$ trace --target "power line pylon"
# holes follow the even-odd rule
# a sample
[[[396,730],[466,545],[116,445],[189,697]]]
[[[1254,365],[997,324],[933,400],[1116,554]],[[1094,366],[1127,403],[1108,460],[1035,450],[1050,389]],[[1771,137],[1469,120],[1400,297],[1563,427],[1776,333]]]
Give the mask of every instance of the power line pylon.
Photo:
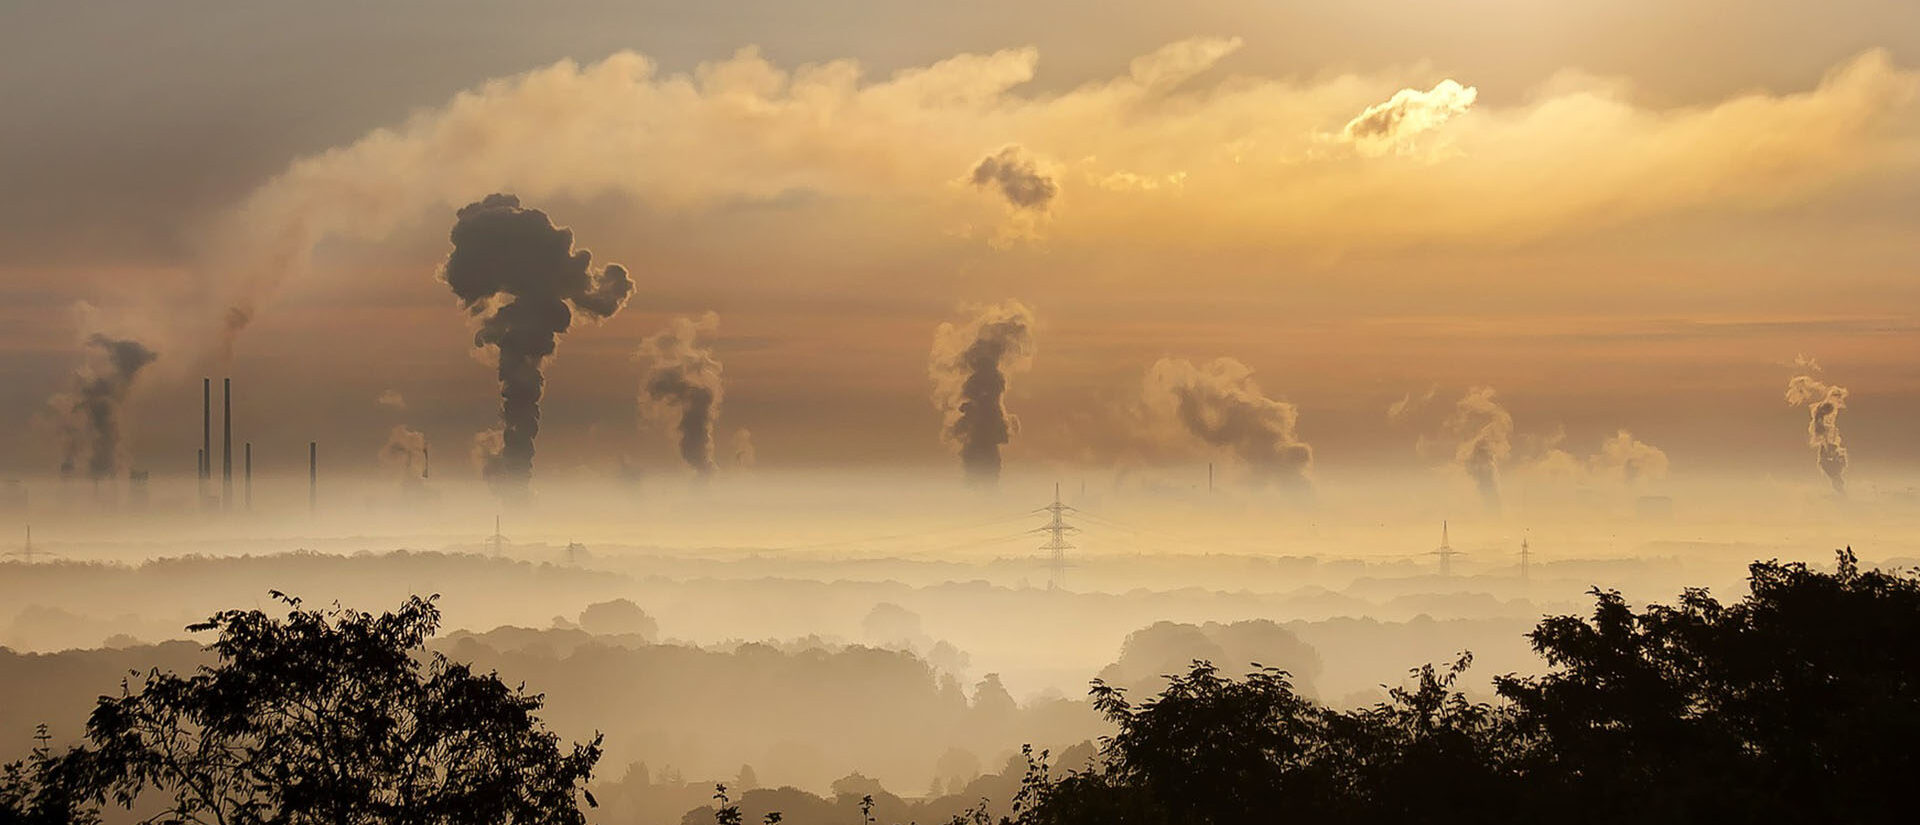
[[[1067,563],[1064,552],[1076,548],[1066,540],[1067,534],[1079,532],[1078,528],[1065,523],[1064,515],[1077,510],[1061,502],[1059,485],[1056,481],[1053,503],[1034,512],[1048,513],[1050,517],[1047,524],[1032,531],[1047,534],[1048,540],[1039,547],[1049,553],[1049,591],[1058,590],[1062,584]]]
[[[1439,547],[1429,553],[1439,557],[1439,575],[1445,577],[1451,576],[1451,562],[1454,556],[1463,555],[1463,552],[1452,548],[1450,544],[1448,530],[1448,523],[1443,520],[1443,530],[1442,541]]]
[[[498,558],[502,556],[503,550],[503,544],[507,541],[500,531],[501,523],[500,516],[496,513],[495,524],[495,529],[490,538],[492,553],[493,557]]]
[[[1520,548],[1520,576],[1523,583],[1530,583],[1530,558],[1531,556],[1529,538],[1523,534],[1523,538]]]

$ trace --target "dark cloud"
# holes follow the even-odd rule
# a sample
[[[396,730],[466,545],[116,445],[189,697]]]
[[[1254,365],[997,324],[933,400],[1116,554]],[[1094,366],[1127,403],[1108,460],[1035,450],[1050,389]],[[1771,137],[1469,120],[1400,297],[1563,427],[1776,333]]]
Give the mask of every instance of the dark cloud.
[[[1046,211],[1058,193],[1058,186],[1055,180],[1041,171],[1033,157],[1023,148],[1017,145],[1009,145],[982,159],[971,171],[969,179],[975,187],[996,189],[1014,207],[1040,212]]]
[[[555,352],[558,336],[570,328],[575,310],[593,319],[605,319],[622,309],[634,287],[626,269],[614,263],[596,270],[586,249],[573,249],[573,233],[555,225],[542,210],[522,208],[518,199],[510,194],[494,194],[460,209],[450,236],[453,247],[442,268],[442,277],[468,312],[481,320],[473,346],[495,348],[502,398],[499,450],[483,457],[483,473],[498,491],[523,496],[531,479],[535,440],[539,427],[544,361]]]
[[[1219,358],[1201,367],[1183,359],[1163,358],[1148,369],[1144,384],[1148,407],[1170,415],[1186,434],[1210,446],[1225,449],[1262,480],[1285,485],[1305,485],[1312,460],[1312,448],[1297,436],[1298,409],[1290,403],[1268,397],[1253,379],[1251,370],[1233,358]]]
[[[113,478],[118,474],[124,457],[122,423],[125,402],[140,371],[158,358],[157,354],[139,341],[92,334],[85,341],[96,355],[74,373],[70,390],[55,397],[50,402],[61,428],[62,442],[62,475],[72,475],[83,467],[90,478],[97,480]]]
[[[701,334],[710,334],[717,328],[718,316],[710,312],[697,319],[684,317],[674,318],[667,328],[644,340],[636,356],[650,364],[641,388],[641,407],[654,411],[652,417],[678,416],[674,437],[679,455],[688,465],[704,476],[716,470],[714,432],[723,396],[722,366],[709,347],[701,346],[698,339]]]
[[[1030,308],[1012,300],[982,308],[974,318],[962,324],[943,323],[937,328],[930,357],[929,372],[935,383],[934,402],[944,413],[942,438],[957,450],[969,480],[981,482],[996,481],[1001,471],[1000,449],[1018,429],[1018,421],[1003,405],[1010,373],[1026,369],[1033,355],[1035,318]]]

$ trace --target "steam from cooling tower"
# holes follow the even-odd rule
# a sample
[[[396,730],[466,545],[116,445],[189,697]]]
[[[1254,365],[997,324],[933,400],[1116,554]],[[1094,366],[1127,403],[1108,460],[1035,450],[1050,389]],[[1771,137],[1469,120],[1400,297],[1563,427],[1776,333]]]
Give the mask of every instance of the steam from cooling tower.
[[[998,479],[1002,464],[1000,450],[1018,429],[1018,421],[1003,405],[1010,374],[1028,369],[1034,350],[1034,313],[1018,301],[1010,300],[981,308],[973,318],[961,324],[943,323],[936,329],[928,368],[934,384],[933,401],[943,414],[942,439],[959,453],[968,480],[988,484]]]
[[[735,466],[743,469],[752,468],[757,464],[757,451],[751,432],[744,427],[735,431],[732,437],[732,455]]]
[[[115,477],[124,457],[122,423],[124,406],[140,370],[156,360],[158,355],[138,340],[114,338],[95,333],[85,340],[98,356],[75,371],[70,390],[53,398],[50,403],[60,423],[62,439],[62,475],[71,475],[84,465],[87,473],[94,481]]]
[[[1808,443],[1815,451],[1817,464],[1837,493],[1845,494],[1845,473],[1850,459],[1838,427],[1838,415],[1846,409],[1849,392],[1845,387],[1827,384],[1810,375],[1803,374],[1790,378],[1785,395],[1786,403],[1797,406],[1805,405],[1809,410]]]
[[[673,436],[680,458],[703,476],[716,470],[714,432],[723,397],[722,366],[709,347],[700,345],[699,336],[717,330],[718,316],[710,311],[698,318],[678,317],[671,320],[667,328],[643,340],[636,357],[649,364],[649,370],[641,386],[641,405],[651,419],[677,416]]]
[[[386,442],[379,450],[378,457],[380,464],[395,471],[405,485],[419,484],[424,482],[427,465],[428,442],[424,434],[403,425],[396,425],[392,429]]]
[[[1285,485],[1305,485],[1312,462],[1312,449],[1297,434],[1298,409],[1291,403],[1268,397],[1253,378],[1251,369],[1233,358],[1220,358],[1200,367],[1184,359],[1162,358],[1148,369],[1144,382],[1145,401],[1149,409],[1170,417],[1187,434],[1212,447],[1224,448],[1248,467],[1260,480]]]
[[[586,249],[574,250],[572,230],[557,226],[540,210],[522,207],[516,196],[496,193],[460,209],[450,235],[453,247],[440,273],[468,313],[481,320],[473,346],[495,349],[502,400],[502,423],[496,448],[482,458],[483,474],[499,493],[524,496],[530,483],[544,381],[543,362],[555,352],[558,336],[570,328],[575,310],[595,320],[610,317],[624,306],[635,286],[624,268],[615,263],[596,270]]]
[[[1496,401],[1494,388],[1482,386],[1472,388],[1457,402],[1452,416],[1447,423],[1448,430],[1460,439],[1455,451],[1455,462],[1474,482],[1483,498],[1490,507],[1497,507],[1500,502],[1499,465],[1512,454],[1511,439],[1514,425],[1511,414]]]

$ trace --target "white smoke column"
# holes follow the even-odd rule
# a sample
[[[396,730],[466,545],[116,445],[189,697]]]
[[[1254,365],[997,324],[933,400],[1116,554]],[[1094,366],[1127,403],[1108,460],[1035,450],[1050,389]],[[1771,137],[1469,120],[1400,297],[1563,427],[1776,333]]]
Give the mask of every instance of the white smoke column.
[[[396,425],[390,432],[388,439],[378,452],[378,458],[381,465],[395,471],[405,486],[421,484],[424,480],[428,445],[425,435],[404,425]]]
[[[1846,410],[1849,392],[1846,388],[1827,384],[1809,375],[1798,375],[1789,381],[1785,395],[1786,403],[1797,406],[1805,405],[1809,410],[1808,443],[1815,451],[1817,464],[1837,493],[1845,494],[1845,472],[1849,463],[1848,451],[1844,445],[1838,425],[1839,412]]]
[[[933,402],[943,415],[942,440],[957,450],[969,482],[990,484],[998,480],[1002,465],[1000,450],[1018,430],[1018,419],[1006,410],[1004,400],[1010,375],[1030,368],[1033,354],[1035,317],[1031,309],[1017,301],[1010,300],[980,308],[972,318],[960,324],[943,323],[936,329],[929,360],[929,373],[934,385]]]
[[[746,469],[756,466],[757,462],[757,450],[751,432],[745,428],[740,428],[735,431],[731,439],[733,460],[736,467]]]
[[[1149,410],[1176,422],[1183,432],[1209,446],[1225,449],[1263,481],[1288,486],[1306,486],[1313,455],[1311,447],[1300,439],[1297,432],[1298,410],[1292,403],[1268,397],[1252,376],[1252,370],[1233,358],[1220,358],[1200,367],[1184,359],[1162,358],[1149,368],[1144,379],[1145,402]]]
[[[1668,473],[1669,459],[1661,449],[1636,439],[1628,430],[1622,429],[1602,443],[1600,451],[1588,460],[1596,474],[1612,477],[1629,486],[1662,478]]]
[[[158,358],[157,354],[137,340],[113,338],[97,333],[86,338],[87,345],[99,353],[73,373],[71,390],[54,397],[49,403],[59,422],[62,436],[62,475],[72,475],[83,462],[89,477],[97,481],[115,477],[124,462],[125,454],[122,427],[123,408],[139,372]]]
[[[1494,388],[1482,386],[1469,389],[1456,404],[1453,414],[1447,424],[1448,431],[1459,439],[1454,458],[1456,463],[1474,482],[1488,506],[1498,508],[1501,499],[1499,473],[1499,467],[1512,453],[1513,420],[1511,414],[1497,402]]]
[[[718,327],[718,315],[710,311],[699,318],[677,317],[670,321],[667,328],[643,340],[636,357],[648,364],[648,372],[641,385],[640,402],[649,419],[677,418],[671,437],[681,458],[700,475],[709,475],[716,469],[714,432],[723,398],[722,366],[709,347],[700,345],[699,336],[712,334]]]

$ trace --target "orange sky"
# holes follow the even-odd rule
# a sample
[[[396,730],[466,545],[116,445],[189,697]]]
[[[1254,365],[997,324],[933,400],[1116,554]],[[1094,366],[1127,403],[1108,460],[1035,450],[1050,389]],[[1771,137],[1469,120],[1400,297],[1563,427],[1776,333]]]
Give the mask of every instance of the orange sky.
[[[213,329],[230,303],[256,310],[231,354],[246,431],[262,444],[323,439],[368,466],[392,425],[407,423],[457,453],[496,417],[493,371],[472,358],[468,322],[436,275],[455,207],[506,190],[575,230],[578,244],[633,271],[638,290],[623,314],[566,335],[548,375],[541,466],[607,473],[625,464],[674,473],[663,422],[641,417],[635,347],[674,316],[717,312],[714,352],[726,370],[720,436],[748,428],[765,465],[950,464],[926,370],[934,327],[984,303],[1016,298],[1037,315],[1032,369],[1014,375],[1006,406],[1021,419],[1007,462],[1101,466],[1236,457],[1158,421],[1143,378],[1157,359],[1233,359],[1251,370],[1261,397],[1293,406],[1317,467],[1414,468],[1452,461],[1450,409],[1471,387],[1491,386],[1513,418],[1511,469],[1566,453],[1599,476],[1603,441],[1623,429],[1668,457],[1674,474],[1749,466],[1816,481],[1804,416],[1780,397],[1796,354],[1814,354],[1853,398],[1842,420],[1858,472],[1904,474],[1920,462],[1920,368],[1912,249],[1920,213],[1920,22],[1903,3],[1779,4],[1794,28],[1740,5],[1544,4],[1486,1],[1435,5],[1408,21],[1403,3],[1358,3],[1339,13],[1293,4],[1203,3],[1185,17],[1125,3],[1066,41],[1043,22],[1090,13],[1084,4],[1043,4],[1018,18],[932,27],[829,3],[808,20],[678,21],[701,37],[664,43],[641,11],[587,5],[517,33],[483,2],[446,21],[368,9],[353,32],[266,18],[257,84],[233,76],[241,47],[178,20],[132,56],[93,57],[53,74],[44,52],[17,43],[4,76],[38,78],[1,156],[22,181],[0,249],[5,295],[0,364],[7,372],[5,466],[14,475],[47,472],[58,462],[43,407],[83,358],[79,338],[93,330],[140,337],[162,353],[128,402],[129,464],[167,471],[191,466],[198,379],[224,356]],[[411,30],[494,51],[507,65],[388,42]],[[109,33],[41,9],[74,46]],[[1388,404],[1434,392],[1425,417],[1388,421]],[[222,98],[251,98],[270,127],[242,121]],[[147,95],[127,63],[175,79]],[[989,157],[1006,161],[991,181],[974,174]],[[389,388],[406,398],[405,410],[373,402]],[[923,24],[957,13],[924,8]]]

